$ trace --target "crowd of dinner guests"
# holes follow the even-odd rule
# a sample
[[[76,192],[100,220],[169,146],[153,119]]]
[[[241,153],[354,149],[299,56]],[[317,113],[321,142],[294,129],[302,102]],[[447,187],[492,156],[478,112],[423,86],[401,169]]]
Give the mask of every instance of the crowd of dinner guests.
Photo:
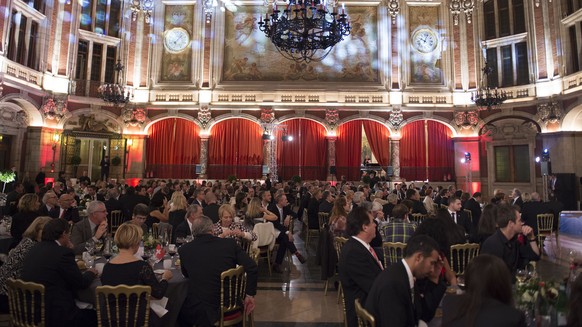
[[[299,220],[310,229],[319,229],[319,213],[328,213],[327,229],[332,236],[348,237],[338,260],[339,279],[344,292],[348,327],[356,326],[355,301],[359,301],[376,319],[377,326],[415,326],[432,320],[448,285],[457,285],[457,279],[448,261],[450,245],[472,242],[481,244],[481,255],[472,261],[464,276],[467,292],[460,298],[451,298],[444,303],[443,323],[447,326],[523,325],[523,315],[512,307],[511,288],[517,269],[540,258],[535,220],[538,213],[559,213],[559,204],[542,202],[538,193],[522,194],[517,188],[507,194],[497,189],[486,204],[480,192],[469,194],[452,186],[434,188],[428,184],[374,182],[367,184],[343,181],[335,184],[317,181],[303,183],[265,180],[239,181],[142,180],[134,187],[123,182],[94,182],[84,175],[76,184],[64,179],[45,185],[15,184],[2,213],[12,216],[12,249],[0,269],[0,309],[7,313],[6,282],[11,277],[44,284],[46,288],[47,326],[92,326],[96,324],[95,310],[78,309],[74,302],[76,290],[88,287],[99,274],[92,267],[82,273],[75,262],[75,256],[85,252],[87,242],[99,242],[111,235],[111,214],[118,211],[126,222],[117,228],[114,238],[120,253],[106,264],[100,277],[103,285],[149,285],[155,298],[163,297],[173,274],[166,270],[159,279],[155,277],[151,266],[136,256],[143,235],[150,232],[154,223],[169,224],[173,230],[171,244],[185,244],[179,248],[182,274],[188,278],[188,295],[179,315],[178,324],[185,326],[211,326],[217,321],[220,289],[219,272],[240,265],[244,266],[248,280],[244,305],[246,314],[254,309],[257,279],[257,265],[240,246],[257,240],[256,223],[272,222],[279,246],[272,269],[282,273],[281,265],[288,252],[303,263],[307,260],[294,244],[293,225]],[[401,262],[385,267],[380,259],[382,242],[401,242],[407,244]],[[580,277],[572,306],[579,306]],[[414,214],[427,215],[420,224],[412,219]],[[569,319],[581,321],[575,312]]]

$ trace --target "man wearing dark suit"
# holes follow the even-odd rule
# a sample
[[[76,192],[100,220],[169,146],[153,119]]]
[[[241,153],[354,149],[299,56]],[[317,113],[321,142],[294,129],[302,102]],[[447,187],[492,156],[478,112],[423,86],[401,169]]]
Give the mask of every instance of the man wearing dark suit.
[[[91,180],[89,176],[88,178],[88,173],[85,169],[83,172],[81,177],[79,177],[79,183],[84,183],[85,185],[89,185],[91,184]]]
[[[71,233],[71,241],[74,246],[74,250],[75,254],[81,254],[85,249],[85,243],[91,239],[97,243],[107,232],[107,211],[103,202],[97,201],[89,202],[87,209],[88,217],[73,225]]]
[[[346,231],[350,238],[342,248],[341,254],[338,265],[339,269],[339,276],[344,292],[346,307],[346,312],[348,327],[357,327],[357,322],[354,302],[357,298],[364,304],[368,294],[376,277],[383,269],[382,265],[369,243],[376,237],[376,225],[371,213],[365,207],[355,207],[348,215],[347,220]]]
[[[59,212],[58,217],[67,221],[72,224],[80,221],[79,210],[75,207],[71,207],[75,200],[73,196],[69,194],[65,193],[59,197],[59,205],[60,209]]]
[[[516,205],[517,206],[521,209],[522,208],[524,203],[522,197],[521,198],[521,193],[519,189],[516,188],[512,190],[511,197],[513,198],[512,205]]]
[[[258,270],[256,263],[236,243],[233,239],[213,237],[213,223],[208,217],[202,217],[193,221],[192,229],[195,240],[184,245],[178,250],[181,261],[181,269],[184,276],[189,279],[188,284],[188,294],[180,312],[179,319],[180,326],[190,326],[194,325],[202,327],[213,326],[215,322],[219,320],[219,313],[221,288],[220,273],[241,264],[244,268],[247,281],[245,293],[244,308],[245,313],[250,313],[254,309],[255,303],[254,297],[256,293]]]
[[[404,252],[402,261],[390,266],[377,277],[365,302],[365,308],[376,318],[376,327],[412,327],[417,326],[422,314],[422,300],[415,286],[415,279],[420,279],[428,277],[434,272],[435,266],[439,262],[438,245],[433,239],[425,235],[419,235],[410,239]]]
[[[297,256],[301,263],[305,263],[306,259],[299,253],[293,242],[294,239],[289,230],[289,225],[293,223],[293,219],[295,215],[293,211],[289,208],[287,199],[285,193],[279,193],[275,198],[275,202],[268,205],[267,210],[277,215],[277,220],[272,221],[274,228],[280,232],[276,240],[279,245],[273,270],[280,273],[283,271],[280,266],[287,251]],[[264,199],[270,199],[271,197],[270,192],[265,192],[263,195]]]
[[[394,193],[390,193],[387,198],[388,203],[384,205],[382,210],[385,218],[393,217],[392,216],[392,212],[393,208],[397,205],[398,200],[398,196]]]
[[[299,207],[298,212],[298,216],[301,221],[303,219],[304,209],[307,209],[312,196],[311,191],[311,189],[306,189],[306,187],[302,187],[300,191],[300,194],[301,198]]]
[[[14,190],[7,194],[6,201],[6,209],[4,210],[4,214],[12,216],[18,212],[17,206],[20,198],[24,193],[24,186],[20,183],[15,183],[14,186]]]
[[[318,215],[319,209],[319,205],[322,194],[320,190],[314,192],[314,194],[310,200],[307,209],[308,209],[307,213],[308,217],[308,228],[311,229],[318,229],[319,227],[319,220]]]
[[[109,177],[110,163],[109,156],[105,155],[103,159],[102,159],[100,163],[101,171],[101,176],[100,176],[103,181],[107,181]]]
[[[217,199],[215,194],[211,191],[209,191],[205,196],[205,201],[207,205],[203,208],[203,214],[208,217],[214,222],[212,223],[216,223],[220,220],[219,219],[218,211],[220,207],[217,203]]]
[[[322,200],[319,206],[318,211],[318,212],[322,212],[330,214],[333,208],[334,200],[333,194],[329,191],[324,191],[322,196]]]
[[[186,219],[177,226],[173,234],[173,237],[178,238],[184,238],[188,236],[192,235],[192,223],[197,219],[201,218],[203,214],[203,210],[202,207],[196,204],[188,206],[185,217]]]
[[[537,215],[540,214],[551,213],[551,211],[547,204],[541,201],[539,193],[533,192],[531,195],[531,201],[524,203],[522,208],[521,215],[522,220],[525,225],[532,227],[534,231],[534,235],[538,236],[537,219]]]
[[[448,210],[451,217],[455,223],[461,226],[465,229],[465,233],[472,237],[474,233],[473,225],[469,219],[461,209],[462,205],[461,204],[461,200],[457,197],[453,196],[449,198]]]
[[[427,211],[424,205],[420,200],[420,195],[418,191],[414,188],[411,188],[406,191],[406,197],[407,199],[412,201],[413,203],[412,214],[418,213],[423,214],[427,214]]]
[[[47,191],[43,196],[42,200],[42,204],[39,209],[39,216],[49,216],[52,218],[59,218],[60,209],[58,206],[58,198],[53,191]]]
[[[477,231],[481,214],[482,212],[480,204],[481,198],[481,193],[479,192],[475,192],[472,197],[468,200],[467,201],[464,208],[471,211],[473,227],[474,230]]]
[[[121,197],[120,200],[122,205],[122,209],[125,219],[127,220],[131,219],[132,214],[134,209],[137,204],[143,204],[147,206],[149,205],[149,199],[147,196],[136,193],[136,189],[130,186],[126,190],[126,194]],[[138,192],[145,192],[145,189],[142,185],[137,187]]]
[[[61,326],[65,327],[74,326],[96,326],[95,310],[77,310],[74,299],[76,290],[87,288],[98,274],[95,269],[89,269],[82,275],[75,261],[75,254],[69,249],[72,245],[69,238],[68,223],[60,219],[53,219],[45,225],[42,234],[42,241],[33,247],[24,260],[22,272],[20,278],[25,281],[39,283],[45,286],[46,326],[51,327]]]
[[[116,188],[112,188],[108,190],[108,199],[104,202],[108,213],[108,219],[110,219],[110,215],[113,211],[120,210],[120,211],[123,209],[122,204],[117,198],[118,198],[119,194],[118,190]]]
[[[206,205],[206,204],[204,200],[204,193],[202,189],[200,188],[199,188],[195,190],[193,195],[194,197],[191,203],[192,204],[196,204],[202,207],[203,209]]]

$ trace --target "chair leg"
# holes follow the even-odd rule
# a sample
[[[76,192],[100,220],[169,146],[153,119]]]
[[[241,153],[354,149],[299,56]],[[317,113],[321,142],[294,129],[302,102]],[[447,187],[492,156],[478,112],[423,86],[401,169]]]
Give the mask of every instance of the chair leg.
[[[324,296],[328,295],[327,294],[328,286],[329,282],[329,278],[325,281],[324,290]]]
[[[272,254],[270,249],[268,249],[267,252],[267,261],[268,265],[269,275],[270,276],[272,275],[271,258],[271,256]]]
[[[343,284],[339,283],[338,290],[337,303],[340,304],[341,299],[343,295],[343,290],[342,285]]]

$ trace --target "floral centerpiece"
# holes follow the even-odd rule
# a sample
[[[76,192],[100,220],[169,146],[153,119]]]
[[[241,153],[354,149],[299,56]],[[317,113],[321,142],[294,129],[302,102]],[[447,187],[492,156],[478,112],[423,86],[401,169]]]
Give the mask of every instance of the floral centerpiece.
[[[0,172],[0,181],[2,181],[4,183],[2,193],[4,193],[7,182],[8,183],[14,182],[15,180],[16,175],[14,171],[9,170],[9,171]]]
[[[534,316],[548,316],[552,314],[559,297],[558,284],[553,281],[543,281],[538,278],[532,278],[527,281],[516,284],[516,306],[526,314],[526,319],[531,322]]]
[[[143,241],[144,249],[149,250],[157,249],[155,248],[160,244],[159,239],[154,237],[155,236],[150,233],[143,235]]]

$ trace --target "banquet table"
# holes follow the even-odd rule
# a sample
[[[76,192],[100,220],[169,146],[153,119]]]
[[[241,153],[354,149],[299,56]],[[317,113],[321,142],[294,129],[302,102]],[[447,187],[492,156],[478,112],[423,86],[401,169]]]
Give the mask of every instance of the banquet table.
[[[165,295],[168,299],[166,307],[168,311],[161,319],[161,326],[168,327],[174,327],[176,324],[180,309],[186,298],[188,290],[187,283],[188,279],[183,276],[179,267],[174,266],[171,270],[173,274],[173,278],[169,280],[167,289]],[[93,281],[89,288],[77,292],[77,300],[88,303],[95,305],[95,291],[97,287],[102,285],[100,279],[98,278]],[[154,265],[154,270],[161,269],[163,268],[163,262],[159,262]],[[101,258],[96,261],[96,263],[104,263],[105,259]],[[152,312],[151,314],[156,314]]]

